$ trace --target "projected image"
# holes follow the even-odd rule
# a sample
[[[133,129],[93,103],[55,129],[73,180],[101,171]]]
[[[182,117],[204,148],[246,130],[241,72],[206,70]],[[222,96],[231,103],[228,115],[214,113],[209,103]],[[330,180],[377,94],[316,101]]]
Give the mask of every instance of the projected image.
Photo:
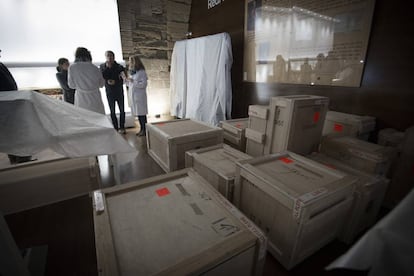
[[[246,9],[244,71],[244,80],[254,82],[270,82],[320,85],[359,86],[361,81],[371,22],[373,12],[374,0],[348,1],[343,0],[325,1],[305,1],[246,0]]]

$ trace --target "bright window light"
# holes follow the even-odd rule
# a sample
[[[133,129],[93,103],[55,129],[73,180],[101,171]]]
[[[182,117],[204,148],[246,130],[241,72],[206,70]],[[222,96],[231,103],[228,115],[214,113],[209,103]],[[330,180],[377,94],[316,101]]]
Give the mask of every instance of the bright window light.
[[[93,62],[97,65],[105,61],[105,50],[111,50],[115,53],[115,57],[118,62],[123,64],[117,1],[111,0],[0,0],[0,37],[1,61],[8,67],[16,80],[19,89],[31,89],[58,88],[59,86],[55,76],[57,60],[62,57],[68,58],[71,64],[74,60],[74,53],[77,47],[85,47],[91,51]],[[101,91],[106,111],[109,112],[105,92]]]

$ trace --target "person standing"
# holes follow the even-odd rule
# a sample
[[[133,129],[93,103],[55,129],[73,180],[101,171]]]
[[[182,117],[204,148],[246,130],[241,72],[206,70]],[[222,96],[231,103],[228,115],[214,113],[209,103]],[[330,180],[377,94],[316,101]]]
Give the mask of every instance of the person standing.
[[[74,105],[92,111],[103,114],[105,114],[104,106],[101,97],[99,88],[103,86],[105,82],[98,67],[92,64],[92,57],[90,53],[86,48],[78,47],[75,53],[75,62],[68,67],[68,83],[69,87],[75,89],[75,98]]]
[[[58,65],[56,68],[58,72],[56,73],[56,77],[62,89],[64,101],[69,103],[74,104],[74,102],[75,90],[73,89],[68,86],[68,71],[69,63],[68,59],[64,58],[60,58],[58,61]]]
[[[114,128],[121,134],[126,134],[125,127],[125,118],[123,84],[123,76],[125,76],[125,68],[121,65],[116,62],[114,53],[109,50],[105,52],[106,62],[100,65],[100,69],[105,80],[105,84],[106,94],[110,110],[111,117]],[[120,121],[118,126],[118,120],[115,111],[115,104],[117,101],[120,113]]]
[[[18,89],[16,82],[13,76],[5,65],[1,62],[0,63],[0,91],[17,91]],[[32,157],[30,156],[19,156],[11,154],[8,154],[8,157],[11,164],[23,163],[24,162],[32,161]],[[0,48],[0,52],[1,54],[1,50]]]
[[[140,132],[137,133],[138,136],[146,136],[146,127],[148,110],[147,103],[147,96],[146,92],[147,84],[147,76],[144,65],[138,55],[129,57],[129,76],[127,80],[128,81],[129,91],[131,93],[132,103],[132,111],[135,116],[137,116],[140,124]]]

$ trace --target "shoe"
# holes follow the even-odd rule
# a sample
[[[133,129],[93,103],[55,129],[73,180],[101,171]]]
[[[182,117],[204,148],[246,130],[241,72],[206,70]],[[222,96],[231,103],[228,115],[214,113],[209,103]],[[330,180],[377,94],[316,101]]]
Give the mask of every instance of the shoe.
[[[140,133],[139,132],[138,136],[146,136],[146,132],[144,131]]]
[[[122,134],[126,134],[126,130],[123,128],[121,129],[120,130],[119,128],[118,133]]]

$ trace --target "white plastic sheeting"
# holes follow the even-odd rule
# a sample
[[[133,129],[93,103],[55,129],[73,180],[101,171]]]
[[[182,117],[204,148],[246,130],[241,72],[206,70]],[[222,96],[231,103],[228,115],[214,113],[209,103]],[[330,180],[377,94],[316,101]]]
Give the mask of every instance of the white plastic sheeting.
[[[336,268],[342,268],[358,270],[369,270],[369,276],[406,275],[413,275],[414,269],[414,241],[413,237],[414,229],[414,222],[413,218],[414,208],[414,188],[390,213],[364,234],[360,240],[344,254],[327,267],[328,270]]]
[[[80,108],[65,102],[57,100],[33,91],[11,91],[9,92],[0,92],[0,152],[22,156],[33,155],[49,148],[58,153],[67,157],[77,157],[92,156],[104,154],[112,154],[120,152],[136,152],[114,129],[107,116]]]
[[[232,90],[231,85],[231,75],[232,57],[231,42],[229,34],[225,33],[219,34],[181,41],[177,41],[174,47],[172,56],[170,80],[171,90],[171,115],[181,118],[189,118],[201,121],[217,126],[221,120],[231,119]]]

